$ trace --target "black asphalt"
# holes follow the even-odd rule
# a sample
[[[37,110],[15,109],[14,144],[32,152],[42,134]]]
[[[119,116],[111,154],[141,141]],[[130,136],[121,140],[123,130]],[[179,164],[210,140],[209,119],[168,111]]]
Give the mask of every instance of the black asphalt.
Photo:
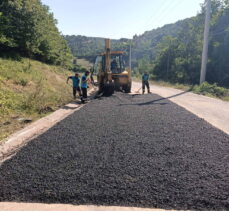
[[[93,100],[81,109],[62,121],[45,133],[32,141],[12,158],[3,163],[0,169],[0,201],[60,203],[130,206],[155,208],[203,210],[229,210],[229,136],[189,112],[166,99],[162,99],[156,95],[129,95],[121,93],[117,93],[112,97]]]

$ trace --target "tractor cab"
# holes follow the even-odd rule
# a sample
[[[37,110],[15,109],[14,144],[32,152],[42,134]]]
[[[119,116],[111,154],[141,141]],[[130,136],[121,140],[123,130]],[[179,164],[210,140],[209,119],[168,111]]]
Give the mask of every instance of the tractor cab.
[[[125,62],[123,58],[123,56],[124,52],[120,52],[122,51],[118,52],[111,52],[110,61],[110,69],[113,75],[114,74],[119,74],[125,71]],[[106,61],[105,53],[96,57],[96,59],[94,65],[94,74],[97,74],[101,69],[104,73],[106,69]]]

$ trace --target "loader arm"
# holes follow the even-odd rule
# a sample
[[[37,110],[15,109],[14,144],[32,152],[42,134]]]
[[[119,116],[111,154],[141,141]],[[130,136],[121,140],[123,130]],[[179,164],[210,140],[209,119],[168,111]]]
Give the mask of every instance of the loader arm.
[[[111,57],[111,52],[110,43],[110,39],[106,39],[105,42],[105,47],[106,53],[105,51],[105,56],[106,60],[105,58],[106,64],[105,69],[105,73],[107,76],[107,80],[110,82],[112,82],[112,78],[111,65],[111,61],[110,63]]]

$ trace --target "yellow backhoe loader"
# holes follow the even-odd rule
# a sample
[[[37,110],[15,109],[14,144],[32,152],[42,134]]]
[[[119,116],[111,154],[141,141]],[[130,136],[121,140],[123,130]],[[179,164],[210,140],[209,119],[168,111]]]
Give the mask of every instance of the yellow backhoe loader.
[[[123,57],[125,53],[126,52],[120,51],[111,51],[110,44],[110,39],[105,39],[105,52],[96,57],[96,58],[93,69],[93,75],[97,75],[97,81],[99,88],[99,93],[104,93],[104,95],[112,95],[114,92],[114,90],[121,90],[127,93],[131,92],[131,86],[132,82],[131,77],[131,68],[129,67],[125,67],[125,63]]]

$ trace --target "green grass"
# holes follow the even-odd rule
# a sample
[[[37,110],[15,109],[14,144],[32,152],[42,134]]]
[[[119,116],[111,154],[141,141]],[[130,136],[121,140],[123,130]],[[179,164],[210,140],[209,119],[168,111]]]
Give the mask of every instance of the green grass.
[[[28,118],[35,120],[46,115],[52,111],[72,100],[71,86],[66,84],[66,77],[72,74],[72,73],[60,67],[47,65],[37,61],[25,59],[18,61],[0,58],[0,132],[0,140],[2,140],[15,131],[25,126],[25,125],[17,120],[20,118]]]

